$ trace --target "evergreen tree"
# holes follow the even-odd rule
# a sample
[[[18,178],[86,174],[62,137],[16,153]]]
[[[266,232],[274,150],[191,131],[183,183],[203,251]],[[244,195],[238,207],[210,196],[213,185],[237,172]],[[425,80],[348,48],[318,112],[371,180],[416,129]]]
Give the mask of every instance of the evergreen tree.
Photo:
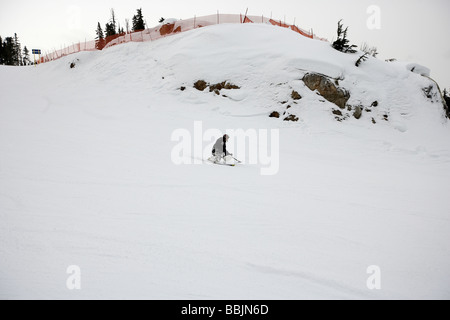
[[[358,51],[354,50],[354,48],[358,47],[355,45],[348,45],[349,41],[347,38],[348,27],[347,26],[344,30],[343,27],[342,21],[341,19],[338,23],[337,36],[337,40],[332,44],[333,48],[341,52],[346,53],[354,53]]]
[[[450,94],[445,88],[443,93],[444,99],[448,107],[450,108]]]
[[[0,65],[3,65],[4,63],[4,59],[3,55],[4,57],[3,41],[1,35],[0,38]]]
[[[102,50],[105,45],[105,43],[103,31],[101,27],[100,22],[98,22],[96,33],[96,41],[95,43],[96,49]]]
[[[356,61],[355,66],[358,67],[359,67],[361,63],[367,60],[369,55],[368,53],[365,53]]]
[[[105,34],[106,38],[107,38],[116,34],[116,32],[113,24],[111,23],[107,23],[105,27]]]
[[[105,33],[106,38],[117,34],[116,29],[116,21],[115,16],[114,9],[111,9],[111,17],[110,22],[106,24]]]
[[[163,23],[165,20],[165,18],[161,17],[159,21],[159,23]]]
[[[117,25],[115,15],[114,9],[111,9],[111,17],[110,24],[112,28],[112,29],[114,32],[114,34],[117,34],[116,29],[117,31]]]
[[[6,37],[3,43],[3,63],[6,65],[15,65],[14,62],[14,46],[14,39],[11,37]]]
[[[21,45],[18,38],[17,33],[15,33],[14,36],[13,54],[14,64],[16,66],[21,66],[22,64],[22,54]]]
[[[143,30],[145,29],[145,25],[143,16],[142,12],[142,8],[138,9],[137,10],[137,14],[133,16],[132,21],[132,30],[135,31]]]
[[[445,100],[444,109],[445,109],[447,118],[450,118],[450,96],[447,90],[445,88],[443,94]]]
[[[25,63],[24,55],[22,54],[21,45],[18,37],[15,32],[14,37],[8,37],[4,38],[0,37],[0,65],[23,66]]]
[[[23,65],[28,65],[30,64],[29,51],[26,46],[25,46],[23,50]]]

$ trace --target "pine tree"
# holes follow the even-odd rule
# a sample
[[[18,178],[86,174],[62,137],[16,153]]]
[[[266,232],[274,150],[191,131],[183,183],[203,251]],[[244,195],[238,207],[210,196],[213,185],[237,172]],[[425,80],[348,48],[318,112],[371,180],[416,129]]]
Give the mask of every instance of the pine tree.
[[[25,46],[23,50],[23,65],[28,65],[30,64],[29,51],[26,46]]]
[[[448,107],[450,107],[450,95],[449,93],[445,88],[443,93],[444,99]]]
[[[4,63],[4,59],[3,55],[4,57],[3,41],[1,35],[0,38],[0,65],[3,65]]]
[[[165,18],[161,17],[159,21],[159,23],[163,23],[165,20]]]
[[[111,30],[113,31],[113,35],[117,34],[117,25],[115,15],[114,9],[111,9],[111,21],[110,19]]]
[[[358,67],[360,66],[360,64],[368,59],[369,53],[365,52],[361,57],[360,55],[360,58],[356,61],[355,66]]]
[[[445,89],[444,88],[443,96],[445,101],[444,106],[444,110],[445,108],[447,118],[450,118],[450,96],[447,90]]]
[[[14,36],[13,56],[15,66],[21,66],[22,64],[22,54],[21,45],[18,38],[17,33],[15,33]]]
[[[143,16],[142,12],[142,8],[138,9],[137,10],[137,14],[133,16],[132,21],[132,30],[135,31],[145,30],[145,25]]]
[[[111,17],[110,22],[106,24],[105,30],[105,34],[106,40],[109,37],[117,34],[116,29],[116,21],[115,16],[114,9],[111,9]]]
[[[11,37],[6,37],[3,43],[3,63],[6,65],[14,65],[14,39]]]
[[[100,22],[98,22],[96,33],[96,35],[97,35],[95,39],[96,39],[95,45],[96,49],[102,50],[104,48],[105,44],[104,36],[103,31],[101,27]]]
[[[107,23],[105,27],[105,33],[106,39],[109,39],[107,38],[116,34],[116,32],[114,26],[112,23]]]
[[[347,26],[344,30],[343,27],[342,21],[341,19],[338,23],[337,36],[337,40],[332,44],[333,48],[341,52],[346,53],[354,53],[358,51],[354,50],[354,48],[358,47],[355,45],[348,45],[349,41],[347,38],[348,27]]]

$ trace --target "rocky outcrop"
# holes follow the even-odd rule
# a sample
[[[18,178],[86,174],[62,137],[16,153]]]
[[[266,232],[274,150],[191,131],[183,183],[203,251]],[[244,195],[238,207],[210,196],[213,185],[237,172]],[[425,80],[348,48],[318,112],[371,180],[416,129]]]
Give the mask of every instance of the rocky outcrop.
[[[292,114],[290,115],[286,117],[285,117],[283,121],[288,121],[297,122],[299,119],[296,115]]]
[[[291,98],[294,100],[300,100],[302,97],[301,96],[297,91],[293,90],[291,94]]]
[[[220,94],[220,90],[224,89],[229,90],[236,89],[240,89],[240,87],[229,82],[225,81],[220,83],[214,84],[210,84],[203,80],[199,80],[194,83],[194,88],[195,88],[200,91],[204,91],[205,89],[209,87],[209,92],[214,92],[218,95]]]
[[[269,117],[276,118],[280,118],[280,113],[276,111],[273,111],[269,116]]]
[[[205,82],[207,81],[201,80],[199,80],[194,83],[194,88],[195,88],[200,91],[204,91],[208,86],[209,85]]]
[[[174,23],[172,24],[164,24],[160,29],[160,33],[162,36],[170,34],[174,31],[175,24]],[[181,31],[180,29],[179,31]]]
[[[353,116],[357,119],[360,119],[362,115],[362,108],[359,106],[358,105],[355,109],[354,114],[353,112]]]
[[[330,102],[336,104],[339,108],[344,109],[351,95],[344,89],[337,87],[328,77],[321,75],[312,73],[308,73],[302,79],[305,84],[309,89],[313,91],[317,90],[321,96]]]

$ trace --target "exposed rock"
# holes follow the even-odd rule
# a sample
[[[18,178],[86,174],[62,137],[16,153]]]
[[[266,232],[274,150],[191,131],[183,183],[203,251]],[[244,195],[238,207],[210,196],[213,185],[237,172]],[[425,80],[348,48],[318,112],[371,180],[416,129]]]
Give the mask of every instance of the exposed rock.
[[[438,88],[434,85],[432,84],[427,87],[423,88],[422,89],[422,90],[425,96],[433,103],[437,103],[441,101],[440,96],[440,92]]]
[[[224,89],[228,90],[235,89],[240,89],[240,87],[236,85],[232,84],[228,82],[227,82],[224,87]]]
[[[357,119],[360,119],[362,115],[362,111],[361,107],[357,106],[355,109],[354,114],[353,112],[353,116]]]
[[[291,107],[289,104],[286,108],[286,109],[290,109]]]
[[[204,91],[207,88],[208,84],[203,80],[199,80],[194,83],[194,88],[195,88],[200,91]]]
[[[187,88],[185,86],[181,86],[180,89],[182,91],[183,91]]]
[[[276,111],[274,111],[268,116],[274,118],[278,118],[280,117],[280,113]]]
[[[372,116],[372,123],[375,124],[376,124],[376,122],[374,118]]]
[[[223,82],[211,85],[210,86],[210,92],[216,91],[217,90],[219,91],[223,89],[229,90],[234,89],[240,89],[240,87],[238,86],[225,81]]]
[[[431,100],[433,99],[433,87],[431,84],[430,86],[423,88],[422,89],[422,90],[427,98]]]
[[[344,109],[351,95],[344,89],[337,87],[330,79],[325,76],[317,74],[306,74],[302,80],[309,89],[313,91],[316,90],[327,100],[332,103],[336,104],[339,108]]]
[[[374,101],[371,105],[371,107],[377,107],[379,103],[377,102],[379,101]]]
[[[175,30],[174,29],[175,24],[174,23],[172,24],[166,24],[162,26],[161,26],[160,30],[160,34],[163,36],[171,33]]]
[[[333,109],[332,113],[335,115],[342,116],[343,115],[341,111],[339,110]]]
[[[291,121],[296,122],[300,119],[298,117],[292,114],[290,115],[283,120],[286,121]]]
[[[430,69],[424,66],[420,65],[416,63],[411,63],[405,66],[410,71],[419,75],[429,77],[431,72]]]
[[[302,97],[301,96],[297,91],[293,90],[291,94],[292,99],[295,100],[300,100]]]

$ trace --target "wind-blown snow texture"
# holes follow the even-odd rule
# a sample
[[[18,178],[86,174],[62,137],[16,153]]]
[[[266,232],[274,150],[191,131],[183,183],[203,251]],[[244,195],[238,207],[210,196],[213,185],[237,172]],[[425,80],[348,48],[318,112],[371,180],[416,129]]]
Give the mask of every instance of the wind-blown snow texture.
[[[216,25],[149,43],[130,43],[99,52],[81,53],[36,67],[0,67],[0,299],[29,298],[276,299],[323,298],[341,299],[450,298],[450,205],[448,199],[450,183],[450,129],[440,103],[428,100],[421,89],[433,84],[429,79],[408,71],[403,63],[389,63],[371,58],[358,68],[353,65],[359,56],[338,53],[328,43],[307,39],[289,30],[268,25]],[[207,165],[173,165],[171,134],[180,127],[193,131],[194,121],[203,121],[203,129],[280,129],[280,165],[278,175],[261,176],[260,165],[221,166]],[[352,92],[349,104],[369,106],[376,99],[380,105],[357,120],[352,117],[340,123],[330,113],[335,106],[308,89],[300,80],[307,70],[342,79],[338,83]],[[195,81],[201,79],[213,83],[228,80],[242,88],[228,92],[228,98],[192,88]],[[279,102],[289,100],[293,89],[303,97],[288,110],[301,118],[297,124],[267,117],[271,111],[285,109]],[[72,264],[81,267],[81,290],[68,291],[66,268]],[[381,290],[368,290],[366,269],[373,264],[381,268]],[[232,152],[236,137],[231,137],[229,147]],[[75,60],[77,66],[70,70],[69,63]],[[390,121],[379,120],[387,113]]]

